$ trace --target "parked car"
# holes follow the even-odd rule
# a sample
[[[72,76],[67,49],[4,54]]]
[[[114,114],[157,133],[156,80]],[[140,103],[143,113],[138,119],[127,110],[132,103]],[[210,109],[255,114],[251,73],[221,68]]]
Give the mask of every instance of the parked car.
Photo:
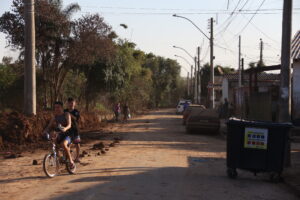
[[[186,121],[189,116],[192,112],[198,112],[199,109],[205,109],[205,107],[206,106],[202,105],[191,104],[191,106],[190,104],[183,113],[183,125],[186,125]]]
[[[220,126],[220,121],[218,112],[214,109],[198,109],[197,111],[191,112],[191,113],[187,119],[186,122],[186,130],[188,133],[195,132],[217,132],[215,133],[219,132]]]
[[[187,101],[188,104],[191,104],[191,100],[180,100],[177,105],[176,110],[176,114],[182,114],[184,111],[184,105]]]

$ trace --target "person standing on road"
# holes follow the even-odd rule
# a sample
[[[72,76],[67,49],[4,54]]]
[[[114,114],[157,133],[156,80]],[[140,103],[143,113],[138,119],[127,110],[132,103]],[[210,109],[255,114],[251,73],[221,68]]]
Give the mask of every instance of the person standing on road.
[[[224,99],[223,112],[223,116],[226,120],[229,116],[229,103],[227,99],[227,98]]]
[[[76,103],[75,99],[71,98],[68,98],[67,103],[68,101],[68,108],[63,111],[66,112],[70,113],[72,123],[72,127],[70,131],[72,132],[73,136],[73,143],[75,144],[77,156],[75,160],[75,162],[79,162],[80,148],[80,143],[81,141],[79,133],[79,125],[78,127],[80,117],[80,113],[76,108],[75,110]]]
[[[121,112],[121,107],[120,103],[117,103],[115,106],[114,110],[115,116],[117,123],[119,120],[119,119]]]
[[[127,122],[128,119],[130,114],[130,110],[128,104],[126,104],[128,103],[124,104],[123,109],[123,114],[124,116],[123,121],[126,122]]]
[[[186,100],[183,106],[183,112],[188,108],[189,104],[188,100],[187,102]]]

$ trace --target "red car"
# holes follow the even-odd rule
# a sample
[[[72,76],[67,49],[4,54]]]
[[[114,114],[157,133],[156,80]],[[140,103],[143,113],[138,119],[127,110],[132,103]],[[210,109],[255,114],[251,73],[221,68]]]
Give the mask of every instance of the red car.
[[[193,132],[210,132],[218,133],[220,129],[220,122],[219,115],[217,111],[213,109],[203,109],[191,113],[187,119],[186,122],[186,130],[188,133]]]
[[[183,113],[183,125],[186,125],[186,121],[191,113],[193,112],[197,112],[202,109],[205,109],[205,106],[201,105],[192,105],[194,104],[191,105],[187,108],[186,109]]]

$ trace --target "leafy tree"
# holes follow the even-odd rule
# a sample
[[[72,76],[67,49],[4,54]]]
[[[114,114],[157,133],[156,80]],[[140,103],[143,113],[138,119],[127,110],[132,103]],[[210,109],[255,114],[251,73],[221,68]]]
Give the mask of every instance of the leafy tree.
[[[64,79],[68,71],[68,68],[66,60],[66,52],[69,46],[70,35],[71,31],[71,22],[70,18],[72,14],[80,9],[79,4],[71,4],[63,9],[61,0],[40,0],[35,2],[35,16],[36,38],[36,51],[37,67],[42,69],[44,84],[44,103],[47,104],[47,95],[49,92],[50,98],[50,104],[52,105],[53,101],[58,98]],[[23,55],[24,47],[24,33],[23,33],[25,24],[24,17],[24,4],[22,0],[13,0],[11,11],[4,13],[0,18],[0,31],[6,34],[6,38],[9,45],[21,51],[21,55]]]

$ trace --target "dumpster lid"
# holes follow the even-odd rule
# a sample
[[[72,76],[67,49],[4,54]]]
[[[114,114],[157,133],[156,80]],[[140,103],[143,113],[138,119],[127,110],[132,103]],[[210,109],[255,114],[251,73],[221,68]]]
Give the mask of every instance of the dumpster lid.
[[[292,123],[288,122],[281,123],[277,122],[261,121],[248,120],[235,118],[230,118],[227,123],[227,124],[234,125],[241,125],[256,126],[279,127],[291,128],[293,127]]]

